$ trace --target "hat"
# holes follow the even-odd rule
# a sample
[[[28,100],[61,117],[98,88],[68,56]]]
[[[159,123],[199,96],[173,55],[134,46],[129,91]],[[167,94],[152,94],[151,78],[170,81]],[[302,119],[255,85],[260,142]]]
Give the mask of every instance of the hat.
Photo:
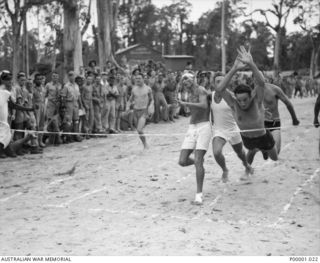
[[[187,79],[192,80],[194,79],[194,75],[190,73],[184,73],[181,78],[183,79]]]
[[[135,75],[137,71],[138,72],[141,73],[141,72],[140,68],[137,68],[132,71],[132,75]]]
[[[9,71],[5,70],[3,71],[2,71],[1,75],[0,79],[1,77],[1,80],[12,80],[12,73]]]
[[[17,76],[17,78],[24,77],[27,75],[23,72],[19,72]]]

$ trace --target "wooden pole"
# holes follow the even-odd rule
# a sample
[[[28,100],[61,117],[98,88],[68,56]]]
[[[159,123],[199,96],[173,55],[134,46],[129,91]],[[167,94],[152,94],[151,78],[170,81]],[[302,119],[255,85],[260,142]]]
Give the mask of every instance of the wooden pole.
[[[24,34],[24,49],[25,47],[24,54],[24,62],[23,60],[24,65],[24,69],[27,77],[29,77],[29,47],[28,38],[27,21],[27,15],[26,13],[23,26]]]
[[[222,73],[225,74],[226,74],[226,58],[225,41],[225,2],[226,1],[222,0],[222,10],[221,27],[221,42],[222,60]]]

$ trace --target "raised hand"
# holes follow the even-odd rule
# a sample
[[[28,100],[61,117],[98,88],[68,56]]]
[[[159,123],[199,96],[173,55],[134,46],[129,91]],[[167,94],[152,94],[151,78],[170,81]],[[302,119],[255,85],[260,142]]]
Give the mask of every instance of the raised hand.
[[[253,59],[251,54],[250,52],[250,48],[247,52],[244,46],[240,46],[240,48],[236,51],[238,51],[238,55],[237,59],[239,59],[242,63],[247,64],[251,64],[253,63]]]
[[[238,56],[235,61],[233,66],[236,70],[240,70],[245,68],[247,65],[245,64],[241,61],[240,62],[239,56]]]

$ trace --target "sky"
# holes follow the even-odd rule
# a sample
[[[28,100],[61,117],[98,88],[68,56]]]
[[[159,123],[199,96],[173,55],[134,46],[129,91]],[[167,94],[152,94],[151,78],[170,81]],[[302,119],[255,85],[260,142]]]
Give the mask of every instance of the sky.
[[[190,16],[190,21],[197,22],[201,15],[206,12],[215,8],[217,2],[222,0],[188,0],[192,5]],[[242,0],[247,3],[245,6],[248,13],[258,8],[265,9],[271,8],[272,1],[280,1],[278,0]],[[297,15],[297,11],[293,11],[289,17],[287,25],[287,32],[291,33],[295,31],[301,31],[300,26],[294,25],[293,20]],[[170,5],[175,1],[180,1],[178,0],[152,0],[153,4],[160,8],[166,5]],[[34,16],[30,11],[28,14],[28,27],[29,29],[38,27],[37,21]],[[92,22],[97,25],[96,1],[92,0],[92,6],[91,8]],[[91,31],[91,27],[90,26],[87,32],[86,31],[85,38],[91,43],[93,40],[93,35]],[[46,38],[48,32],[45,32],[45,28],[43,26],[41,29],[42,34],[40,35],[41,41],[47,41]],[[265,21],[264,17],[258,13],[255,13],[252,17],[256,20]],[[268,15],[271,24],[273,25],[277,22],[273,15]],[[319,16],[313,18],[315,25],[319,20]],[[246,17],[240,17],[238,22],[241,23]]]
[[[192,9],[190,15],[190,21],[195,22],[200,18],[202,14],[206,12],[215,7],[218,0],[188,0],[192,5]],[[267,9],[272,7],[271,5],[274,0],[245,0],[248,13],[256,9]],[[299,26],[294,25],[293,20],[297,15],[297,10],[296,12],[292,12],[288,19],[287,26],[288,33],[301,30]],[[158,7],[161,7],[165,5],[169,5],[175,0],[152,0],[152,3]],[[265,21],[265,17],[257,13],[253,15],[253,19],[263,21]],[[268,19],[269,19],[271,24],[275,26],[276,20],[273,15],[268,15]],[[315,23],[320,20],[316,16],[314,20],[314,24]]]

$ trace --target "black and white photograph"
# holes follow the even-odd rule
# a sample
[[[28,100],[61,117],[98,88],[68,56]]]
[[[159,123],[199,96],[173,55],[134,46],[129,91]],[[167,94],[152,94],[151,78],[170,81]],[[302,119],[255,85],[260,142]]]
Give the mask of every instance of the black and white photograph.
[[[36,261],[41,262],[104,262],[125,257],[127,261],[144,260],[206,260],[212,262],[320,262],[320,0],[0,0],[0,262]]]

